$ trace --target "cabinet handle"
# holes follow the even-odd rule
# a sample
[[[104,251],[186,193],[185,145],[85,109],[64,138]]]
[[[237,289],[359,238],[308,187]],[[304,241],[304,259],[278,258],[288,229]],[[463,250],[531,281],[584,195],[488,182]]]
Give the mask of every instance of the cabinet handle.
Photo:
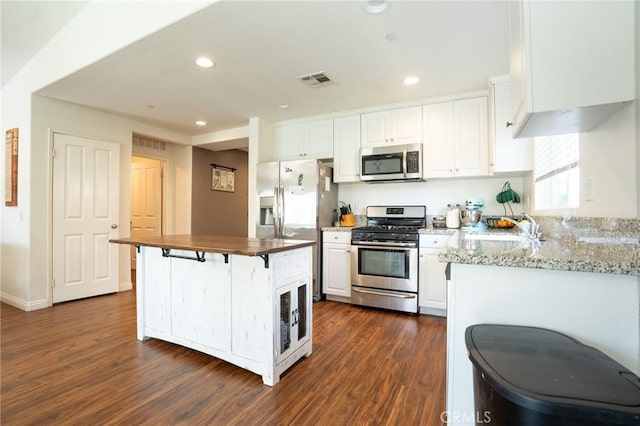
[[[457,173],[459,170],[459,168],[454,169],[456,170]]]
[[[506,127],[509,127],[513,125],[513,122],[511,122],[507,121],[506,123]]]
[[[394,139],[395,138],[391,138],[390,140],[393,144]]]

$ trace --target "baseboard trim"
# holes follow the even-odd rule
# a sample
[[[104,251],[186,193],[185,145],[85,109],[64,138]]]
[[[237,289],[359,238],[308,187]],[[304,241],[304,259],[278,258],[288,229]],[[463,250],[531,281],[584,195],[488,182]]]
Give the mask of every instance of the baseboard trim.
[[[131,281],[129,282],[120,283],[119,288],[119,292],[125,291],[129,291],[133,289],[133,285]]]
[[[33,301],[26,301],[3,292],[0,295],[0,301],[15,307],[24,311],[32,311],[47,308],[51,306],[48,300],[44,299]]]

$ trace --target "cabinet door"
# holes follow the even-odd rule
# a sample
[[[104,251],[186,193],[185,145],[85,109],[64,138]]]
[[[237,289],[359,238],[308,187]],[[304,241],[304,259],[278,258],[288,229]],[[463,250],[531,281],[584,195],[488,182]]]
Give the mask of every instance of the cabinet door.
[[[311,329],[311,295],[309,291],[309,279],[303,279],[277,289],[276,294],[276,305],[277,317],[276,331],[277,341],[276,339],[277,350],[276,365],[286,358],[293,352],[303,344],[309,340]]]
[[[442,310],[446,313],[447,304],[446,283],[445,272],[446,264],[439,261],[438,256],[440,250],[426,249],[421,248],[419,258],[419,306],[434,309]]]
[[[514,85],[513,122],[512,131],[515,138],[590,131],[622,108],[624,102],[633,100],[637,72],[634,65],[634,2],[630,1],[546,1],[521,0],[510,1],[511,59],[510,71]]]
[[[527,67],[531,64],[525,61],[525,55],[524,22],[523,5],[522,1],[509,1],[509,19],[510,41],[510,70],[511,84],[510,103],[511,107],[510,112],[510,117],[508,121],[512,123],[510,127],[513,134],[521,127],[527,107],[525,103],[525,99],[531,96],[528,95],[529,89],[526,85],[528,80],[527,75],[530,72]]]
[[[422,143],[423,139],[422,130],[422,107],[410,107],[412,108],[407,108],[392,110],[390,112],[390,135],[389,144],[409,144]]]
[[[487,97],[480,97],[454,101],[454,141],[455,176],[484,176],[488,175],[488,142],[487,119]]]
[[[491,157],[490,168],[491,174],[497,173],[529,171],[533,169],[534,150],[533,139],[529,138],[513,139],[511,131],[506,124],[511,118],[510,98],[511,86],[508,75],[491,78],[490,90],[491,96],[490,100],[491,112],[490,149]]]
[[[381,111],[383,112],[370,113],[361,115],[361,147],[382,146],[389,144],[389,135],[390,131],[389,126],[389,111]]]
[[[350,272],[350,245],[346,244],[339,244],[323,243],[323,292],[326,294],[346,297],[350,297],[351,293]]]
[[[304,124],[304,131],[303,158],[322,159],[333,157],[333,120],[324,120],[315,122]]]
[[[424,178],[445,177],[453,176],[454,170],[454,147],[453,124],[453,102],[446,102],[435,104],[427,105],[423,107],[423,121],[424,143],[423,155],[424,173]]]
[[[359,167],[360,129],[360,116],[352,116],[334,120],[334,182],[355,182],[359,181]]]
[[[278,161],[279,160],[294,160],[303,159],[305,130],[304,125],[300,124],[281,127],[275,129],[276,151]]]

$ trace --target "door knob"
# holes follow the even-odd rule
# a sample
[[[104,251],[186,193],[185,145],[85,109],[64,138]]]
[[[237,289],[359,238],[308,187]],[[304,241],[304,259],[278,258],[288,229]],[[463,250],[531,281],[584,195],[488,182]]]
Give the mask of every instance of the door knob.
[[[113,224],[112,223],[111,228],[114,229],[118,228],[118,225],[117,224]]]

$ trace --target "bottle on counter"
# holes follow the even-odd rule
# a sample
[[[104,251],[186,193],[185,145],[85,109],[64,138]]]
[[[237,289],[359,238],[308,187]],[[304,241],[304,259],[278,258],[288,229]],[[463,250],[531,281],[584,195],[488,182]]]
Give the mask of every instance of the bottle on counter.
[[[460,227],[460,204],[448,204],[447,208],[446,221],[446,228],[456,229]]]

